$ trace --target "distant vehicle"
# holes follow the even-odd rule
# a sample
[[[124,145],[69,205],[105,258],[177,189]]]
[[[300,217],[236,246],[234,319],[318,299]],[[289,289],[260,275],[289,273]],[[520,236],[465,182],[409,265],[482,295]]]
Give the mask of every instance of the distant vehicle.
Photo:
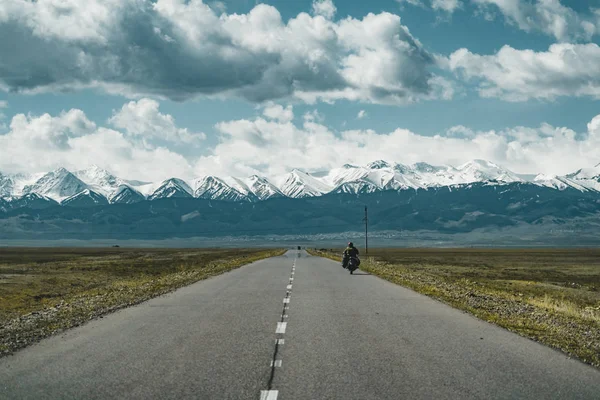
[[[300,250],[301,250],[301,246],[297,246],[297,249]]]

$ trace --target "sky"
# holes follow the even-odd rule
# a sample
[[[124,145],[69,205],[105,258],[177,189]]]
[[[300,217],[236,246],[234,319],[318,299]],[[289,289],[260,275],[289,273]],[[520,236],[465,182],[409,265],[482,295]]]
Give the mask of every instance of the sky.
[[[173,177],[188,179],[205,175],[279,175],[296,168],[311,172],[338,167],[346,163],[365,164],[378,159],[406,164],[424,162],[457,166],[473,159],[486,159],[522,174],[565,174],[600,163],[600,0],[344,0],[220,0],[3,0],[0,4],[0,134],[0,173],[39,173],[62,167],[76,171],[96,164],[124,178],[156,181]]]

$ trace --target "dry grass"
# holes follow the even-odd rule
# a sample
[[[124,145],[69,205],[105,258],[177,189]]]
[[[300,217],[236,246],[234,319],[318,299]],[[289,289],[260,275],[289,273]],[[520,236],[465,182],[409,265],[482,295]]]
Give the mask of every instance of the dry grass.
[[[208,249],[98,249],[8,248],[0,250],[0,355],[4,355],[48,336],[120,308],[137,303],[192,283],[230,270],[260,259],[282,254],[284,250],[242,249],[212,250]]]
[[[414,249],[376,249],[369,252],[369,257],[363,260],[362,269],[393,282],[406,286],[525,336],[563,351],[595,366],[600,366],[600,250],[581,249],[565,250],[534,250]],[[312,253],[339,260],[340,252],[316,252]]]

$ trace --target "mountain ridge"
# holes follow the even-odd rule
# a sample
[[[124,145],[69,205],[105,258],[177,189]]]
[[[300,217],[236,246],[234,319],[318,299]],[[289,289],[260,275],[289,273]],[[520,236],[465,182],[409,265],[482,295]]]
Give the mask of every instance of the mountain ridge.
[[[210,175],[199,177],[189,182],[175,177],[154,183],[123,179],[96,165],[72,173],[64,168],[58,168],[45,174],[19,175],[0,174],[0,197],[6,201],[34,193],[61,203],[81,193],[82,197],[89,196],[85,191],[92,190],[95,201],[111,203],[129,203],[173,197],[188,197],[235,202],[249,202],[254,203],[278,197],[297,198],[319,197],[331,193],[366,194],[380,191],[454,187],[477,182],[495,184],[521,182],[558,190],[573,189],[582,192],[600,193],[600,163],[594,167],[581,168],[574,172],[563,176],[536,175],[533,179],[527,179],[497,164],[484,160],[475,159],[456,167],[445,165],[437,166],[422,162],[409,165],[378,160],[362,165],[346,164],[338,168],[311,173],[296,169],[284,175],[271,178],[255,175],[245,178],[229,176],[221,177]]]

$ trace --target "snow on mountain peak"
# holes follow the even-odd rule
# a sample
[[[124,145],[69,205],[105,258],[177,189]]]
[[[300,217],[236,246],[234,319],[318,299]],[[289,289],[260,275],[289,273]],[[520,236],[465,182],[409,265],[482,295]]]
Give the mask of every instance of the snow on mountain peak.
[[[584,180],[593,180],[600,181],[600,163],[594,167],[588,168],[582,168],[575,172],[570,174],[566,175],[569,179]]]
[[[494,180],[506,182],[520,182],[523,180],[512,172],[497,165],[491,162],[483,160],[475,159],[464,164],[456,168],[461,173],[464,183],[468,183],[480,181],[487,181]]]
[[[94,164],[86,169],[77,171],[73,174],[76,176],[98,192],[104,195],[110,195],[124,182],[112,174],[108,171]]]
[[[246,199],[249,192],[249,189],[241,182],[235,178],[231,178],[227,179],[230,183],[227,182],[223,179],[213,176],[206,176],[195,180],[195,189],[193,193],[195,197],[214,200],[233,201],[242,201]]]
[[[379,160],[363,166],[345,164],[341,167],[309,174],[299,169],[271,179],[256,174],[246,178],[207,176],[195,179],[191,185],[181,179],[173,178],[157,183],[148,183],[120,179],[96,164],[73,173],[64,168],[59,168],[45,174],[29,175],[22,174],[14,175],[0,174],[0,199],[16,198],[35,194],[60,201],[76,195],[89,197],[96,193],[112,203],[132,203],[149,199],[176,197],[196,197],[213,200],[234,201],[260,201],[275,197],[287,197],[298,198],[318,196],[331,192],[359,194],[382,190],[400,190],[439,187],[482,182],[493,185],[498,183],[525,182],[562,190],[568,189],[600,191],[600,164],[590,168],[584,168],[566,176],[528,175],[518,175],[492,162],[476,159],[456,167],[432,165],[424,162],[407,165]]]
[[[284,196],[282,192],[272,183],[266,178],[254,175],[249,178],[246,181],[247,186],[257,199],[264,200],[275,197],[280,197]]]
[[[434,166],[430,164],[423,162],[418,162],[412,165],[411,164],[411,168],[416,171],[421,172],[432,173],[447,169],[447,167]]]
[[[49,197],[55,200],[60,201],[76,194],[88,188],[86,184],[69,171],[61,167],[44,175],[34,183],[23,188],[23,193],[38,193]]]
[[[110,203],[115,203],[130,204],[142,201],[146,198],[140,193],[140,192],[131,187],[127,185],[123,184],[118,187],[109,197],[108,199]]]
[[[297,198],[317,196],[320,196],[331,191],[333,189],[324,182],[313,176],[297,169],[295,169],[283,178],[280,190],[283,194],[289,197]]]
[[[193,192],[190,186],[186,182],[181,179],[177,178],[171,178],[162,182],[160,186],[147,198],[150,200],[165,198],[192,197]]]
[[[372,169],[376,169],[391,168],[391,165],[385,161],[383,160],[378,160],[367,164],[368,169],[369,168]]]
[[[104,205],[108,204],[108,200],[102,195],[90,189],[86,189],[78,193],[65,199],[61,203],[61,205],[76,207],[88,207],[98,205]]]

